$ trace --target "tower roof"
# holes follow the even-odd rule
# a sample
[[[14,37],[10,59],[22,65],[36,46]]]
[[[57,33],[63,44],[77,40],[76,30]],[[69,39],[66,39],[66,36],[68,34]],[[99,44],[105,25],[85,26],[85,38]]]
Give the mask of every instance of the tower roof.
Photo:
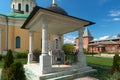
[[[83,37],[92,37],[92,36],[88,28],[86,27],[84,31]]]

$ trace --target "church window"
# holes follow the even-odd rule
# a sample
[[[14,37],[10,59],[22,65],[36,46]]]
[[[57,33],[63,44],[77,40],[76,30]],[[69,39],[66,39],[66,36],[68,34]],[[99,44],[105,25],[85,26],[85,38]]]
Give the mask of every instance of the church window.
[[[26,12],[29,12],[29,6],[30,5],[26,4]]]
[[[19,2],[18,6],[18,10],[21,11],[21,4]]]
[[[20,37],[18,35],[16,38],[16,48],[20,48]]]

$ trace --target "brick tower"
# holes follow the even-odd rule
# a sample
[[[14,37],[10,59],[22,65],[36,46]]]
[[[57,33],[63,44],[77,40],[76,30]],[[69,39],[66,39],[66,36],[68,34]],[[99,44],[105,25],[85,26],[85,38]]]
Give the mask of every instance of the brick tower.
[[[93,38],[89,30],[87,29],[89,28],[85,28],[83,35],[83,48],[87,51],[88,51],[89,43],[89,41],[93,40]]]

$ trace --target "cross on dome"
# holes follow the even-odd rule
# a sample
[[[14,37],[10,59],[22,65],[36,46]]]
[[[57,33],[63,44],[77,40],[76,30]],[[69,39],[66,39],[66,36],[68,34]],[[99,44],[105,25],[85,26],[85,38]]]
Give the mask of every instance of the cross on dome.
[[[53,0],[52,2],[52,6],[57,6],[56,1],[57,0]]]
[[[56,4],[56,0],[53,0],[52,4]]]
[[[57,13],[58,13],[62,14],[67,15],[67,12],[56,4],[56,0],[52,0],[52,5],[51,6],[46,9],[48,9]]]

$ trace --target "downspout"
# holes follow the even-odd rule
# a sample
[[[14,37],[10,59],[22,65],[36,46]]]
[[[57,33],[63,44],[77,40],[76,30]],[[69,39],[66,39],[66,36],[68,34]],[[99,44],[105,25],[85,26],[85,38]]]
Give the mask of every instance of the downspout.
[[[9,17],[5,16],[6,20],[6,46],[5,50],[8,51],[8,18]]]

